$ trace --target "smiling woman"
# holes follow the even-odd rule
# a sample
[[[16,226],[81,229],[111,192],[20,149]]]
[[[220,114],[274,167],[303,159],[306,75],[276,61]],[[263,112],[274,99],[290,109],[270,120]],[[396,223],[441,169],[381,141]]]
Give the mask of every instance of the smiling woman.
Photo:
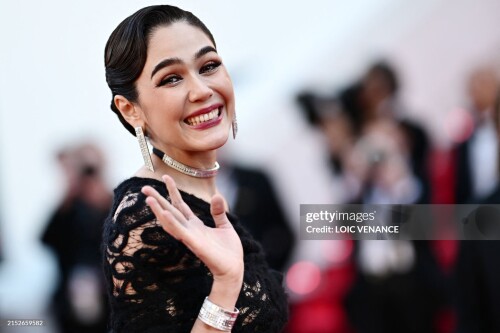
[[[227,204],[214,185],[217,171],[216,150],[226,143],[231,126],[235,137],[236,125],[233,86],[219,54],[213,37],[203,23],[191,13],[172,6],[152,6],[141,9],[123,21],[110,36],[105,51],[106,78],[113,96],[111,107],[127,130],[138,137],[145,163],[134,175],[116,188],[113,209],[104,227],[104,266],[112,311],[110,325],[112,332],[280,332],[287,319],[287,302],[279,274],[268,269],[262,249],[242,227],[235,216],[228,212]],[[150,157],[145,135],[153,146],[154,155]]]

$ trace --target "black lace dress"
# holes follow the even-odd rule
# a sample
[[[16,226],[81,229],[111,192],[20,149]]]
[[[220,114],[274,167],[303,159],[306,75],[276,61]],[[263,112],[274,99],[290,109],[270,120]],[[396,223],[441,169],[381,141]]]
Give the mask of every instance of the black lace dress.
[[[104,269],[111,308],[110,329],[113,333],[154,332],[163,333],[172,332],[179,333],[190,332],[205,298],[210,293],[213,277],[208,269],[186,246],[165,232],[150,209],[145,203],[145,197],[140,191],[143,186],[151,185],[164,196],[168,198],[166,187],[162,182],[152,179],[134,177],[125,181],[115,189],[115,200],[112,211],[105,224],[103,238]],[[288,319],[287,297],[281,284],[281,275],[268,269],[261,247],[239,223],[233,215],[227,214],[240,238],[243,246],[245,271],[243,285],[236,306],[241,312],[231,332],[280,332]],[[181,192],[182,197],[192,210],[207,226],[215,227],[208,203],[192,195]]]

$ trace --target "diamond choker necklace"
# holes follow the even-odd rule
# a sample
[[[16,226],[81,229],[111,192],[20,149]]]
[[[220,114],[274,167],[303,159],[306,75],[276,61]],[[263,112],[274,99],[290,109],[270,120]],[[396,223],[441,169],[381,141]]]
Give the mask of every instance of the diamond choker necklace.
[[[206,178],[213,177],[218,173],[219,165],[216,161],[214,167],[209,169],[199,169],[188,166],[182,163],[175,160],[158,149],[153,146],[153,153],[161,159],[166,164],[170,167],[184,174],[194,177],[201,178]]]

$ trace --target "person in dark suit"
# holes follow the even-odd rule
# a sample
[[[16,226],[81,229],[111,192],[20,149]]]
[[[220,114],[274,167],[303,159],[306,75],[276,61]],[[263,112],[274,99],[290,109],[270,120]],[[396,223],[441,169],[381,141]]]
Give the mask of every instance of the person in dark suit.
[[[258,169],[240,166],[226,161],[218,176],[221,192],[226,194],[226,200],[248,230],[261,244],[266,255],[266,260],[271,268],[283,272],[295,245],[295,237],[291,229],[290,224],[285,215],[278,196],[270,179],[265,172]]]
[[[490,194],[497,179],[496,169],[498,168],[498,162],[495,156],[498,144],[495,132],[495,125],[493,119],[493,112],[495,103],[496,93],[499,88],[500,83],[494,69],[486,67],[476,69],[471,75],[469,81],[469,94],[471,102],[470,110],[474,126],[474,129],[466,139],[457,146],[455,155],[456,155],[455,199],[456,203],[466,203],[481,197],[485,197]]]
[[[458,316],[458,326],[457,333],[469,333],[476,332],[487,333],[500,332],[500,240],[470,240],[461,241],[455,274],[456,284],[456,300]],[[500,182],[497,181],[495,188],[488,196],[474,200],[480,204],[489,204],[498,205],[500,201]],[[499,90],[492,119],[497,133],[497,140],[500,140],[500,92]],[[500,149],[497,153],[497,158],[500,158]]]

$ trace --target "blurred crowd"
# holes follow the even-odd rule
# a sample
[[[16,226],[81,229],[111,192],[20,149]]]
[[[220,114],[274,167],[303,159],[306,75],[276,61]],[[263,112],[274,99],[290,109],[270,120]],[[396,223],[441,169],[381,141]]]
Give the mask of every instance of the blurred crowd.
[[[312,264],[291,261],[297,241],[297,223],[288,219],[272,179],[262,168],[237,164],[223,151],[220,160],[222,166],[217,182],[232,210],[264,248],[270,268],[283,272],[289,292],[300,293],[302,297],[292,298],[290,320],[285,333],[369,333],[414,332],[437,333],[500,332],[500,246],[499,241],[409,241],[395,240],[357,241],[347,240],[323,241],[323,250],[335,258],[329,266],[320,268]],[[322,136],[331,176],[342,189],[343,198],[334,204],[440,204],[495,203],[500,201],[499,165],[500,111],[500,80],[495,68],[484,66],[475,68],[467,79],[468,110],[460,115],[462,125],[452,146],[446,150],[435,145],[424,125],[409,117],[408,107],[400,97],[402,88],[397,71],[385,60],[371,65],[361,77],[329,95],[307,90],[297,95],[296,100],[305,120]],[[56,157],[65,185],[64,196],[49,217],[40,241],[49,248],[57,259],[59,279],[48,309],[57,322],[57,330],[62,333],[106,332],[107,307],[101,268],[100,249],[102,224],[110,209],[112,194],[105,181],[105,159],[101,148],[88,142],[61,148]],[[291,281],[297,276],[311,285],[306,291],[298,292]]]
[[[499,174],[500,80],[495,67],[477,66],[467,79],[467,112],[456,114],[463,119],[449,119],[461,124],[454,136],[455,140],[449,149],[435,146],[424,125],[408,117],[408,107],[401,98],[399,76],[393,66],[384,60],[371,65],[359,79],[337,92],[325,96],[312,91],[304,91],[296,97],[306,120],[323,136],[332,177],[338,179],[344,196],[339,204],[441,204],[498,203],[500,198]],[[340,240],[331,242],[349,242],[346,246],[353,249],[345,259],[321,271],[321,284],[301,300],[292,305],[292,315],[288,329],[289,333],[352,332],[367,333],[392,332],[500,332],[500,270],[496,262],[500,257],[500,241],[409,241],[395,240],[349,241]]]

